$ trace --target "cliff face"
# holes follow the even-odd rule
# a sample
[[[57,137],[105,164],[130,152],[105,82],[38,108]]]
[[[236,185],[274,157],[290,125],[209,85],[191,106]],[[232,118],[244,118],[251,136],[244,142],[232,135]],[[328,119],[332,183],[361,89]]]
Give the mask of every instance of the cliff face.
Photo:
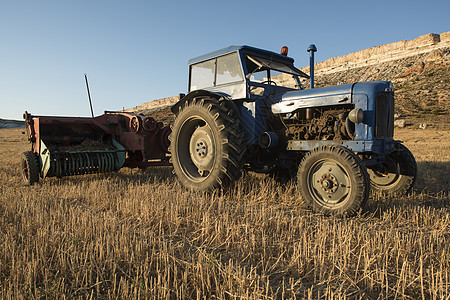
[[[153,111],[157,111],[163,108],[169,106],[173,106],[171,105],[175,104],[179,99],[178,95],[174,97],[169,97],[160,99],[145,103],[141,105],[126,110],[124,111],[133,112],[139,111],[137,112]]]
[[[383,64],[383,63],[395,61],[432,52],[438,49],[446,48],[450,47],[450,31],[442,34],[429,34],[421,36],[413,40],[406,41],[406,40],[384,45],[373,47],[343,56],[328,59],[315,65],[316,72],[317,75],[334,73],[344,71],[346,71],[357,68]],[[303,69],[309,73],[309,67]]]
[[[172,124],[174,120],[174,116],[169,108],[173,105],[179,100],[179,96],[174,96],[156,100],[149,102],[143,104],[126,110],[124,111],[131,112],[141,114],[147,116],[151,116],[157,120],[157,121],[162,122],[166,125]]]

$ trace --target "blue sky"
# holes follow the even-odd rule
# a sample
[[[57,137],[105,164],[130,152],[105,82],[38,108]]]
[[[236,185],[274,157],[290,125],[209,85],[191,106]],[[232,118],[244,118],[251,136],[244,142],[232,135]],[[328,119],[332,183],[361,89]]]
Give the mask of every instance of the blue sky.
[[[370,47],[415,38],[426,33],[442,33],[450,30],[450,1],[381,0],[377,1],[302,1],[212,1],[131,1],[99,0],[45,1],[0,0],[0,118],[20,119],[25,110],[37,115],[89,116],[90,112],[83,75],[87,72],[96,116],[106,110],[116,110],[133,107],[152,100],[176,95],[187,90],[187,62],[190,58],[228,46],[245,44],[278,52],[283,45],[289,46],[289,55],[295,59],[298,68],[309,64],[307,48],[312,42],[317,46],[316,61],[322,61],[328,58],[343,55]]]

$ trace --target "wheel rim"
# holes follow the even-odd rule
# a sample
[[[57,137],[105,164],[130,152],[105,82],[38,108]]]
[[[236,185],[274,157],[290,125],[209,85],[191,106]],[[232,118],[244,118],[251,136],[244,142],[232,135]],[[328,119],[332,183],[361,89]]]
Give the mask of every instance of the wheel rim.
[[[177,137],[178,150],[177,152],[180,165],[184,174],[192,180],[200,182],[207,178],[214,168],[215,160],[215,145],[212,130],[201,116],[195,116],[186,120],[181,127],[181,129]]]
[[[209,174],[212,168],[214,161],[213,152],[214,154],[214,148],[213,143],[211,139],[212,135],[210,128],[206,125],[204,125],[195,129],[190,140],[189,152],[193,163],[197,167],[199,175],[203,176]]]
[[[391,186],[397,182],[400,176],[400,171],[399,164],[395,160],[390,157],[386,157],[386,161],[381,167],[376,169],[372,169],[368,168],[367,170],[370,177],[371,182],[377,186],[382,187],[387,187]]]
[[[26,160],[27,159],[22,159],[22,172],[24,180],[28,182],[29,180],[29,171],[28,164]]]
[[[327,207],[337,208],[344,204],[346,199],[348,198],[351,190],[351,179],[349,174],[341,164],[331,159],[324,159],[313,164],[309,171],[307,176],[309,192],[320,205]]]

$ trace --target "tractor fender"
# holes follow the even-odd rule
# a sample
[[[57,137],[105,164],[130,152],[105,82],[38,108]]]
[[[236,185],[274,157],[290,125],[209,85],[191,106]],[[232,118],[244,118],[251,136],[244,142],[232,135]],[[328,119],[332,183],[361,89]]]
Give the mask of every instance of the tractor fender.
[[[175,114],[179,111],[179,107],[180,107],[185,103],[197,97],[207,96],[218,100],[221,99],[230,100],[228,101],[232,102],[227,94],[223,93],[213,92],[205,90],[196,90],[187,94],[171,107],[171,111]]]

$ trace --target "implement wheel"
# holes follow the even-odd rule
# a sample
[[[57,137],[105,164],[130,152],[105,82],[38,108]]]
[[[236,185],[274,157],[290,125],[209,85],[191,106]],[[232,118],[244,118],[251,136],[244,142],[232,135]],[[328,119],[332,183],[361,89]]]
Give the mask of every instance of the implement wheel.
[[[375,167],[367,170],[370,177],[371,185],[372,189],[377,192],[380,192],[392,195],[404,195],[410,192],[417,177],[417,164],[413,155],[405,145],[398,143],[394,147],[399,151],[392,152],[386,156],[386,160],[381,167]]]
[[[28,185],[33,185],[33,184],[38,182],[39,180],[39,160],[37,155],[31,151],[27,151],[22,153],[21,162],[21,169],[22,175],[24,182]]]
[[[221,101],[213,99],[200,99],[196,98],[185,104],[178,112],[172,129],[170,150],[172,155],[172,162],[178,178],[184,187],[195,190],[204,191],[220,187],[227,187],[240,176],[244,149],[242,133],[237,112],[226,100]]]
[[[326,214],[326,215],[349,216],[354,215],[365,203],[369,195],[370,186],[367,172],[362,162],[356,154],[344,147],[340,146],[326,145],[314,149],[304,157],[299,167],[298,176],[298,182],[301,195],[303,200],[313,211]]]

